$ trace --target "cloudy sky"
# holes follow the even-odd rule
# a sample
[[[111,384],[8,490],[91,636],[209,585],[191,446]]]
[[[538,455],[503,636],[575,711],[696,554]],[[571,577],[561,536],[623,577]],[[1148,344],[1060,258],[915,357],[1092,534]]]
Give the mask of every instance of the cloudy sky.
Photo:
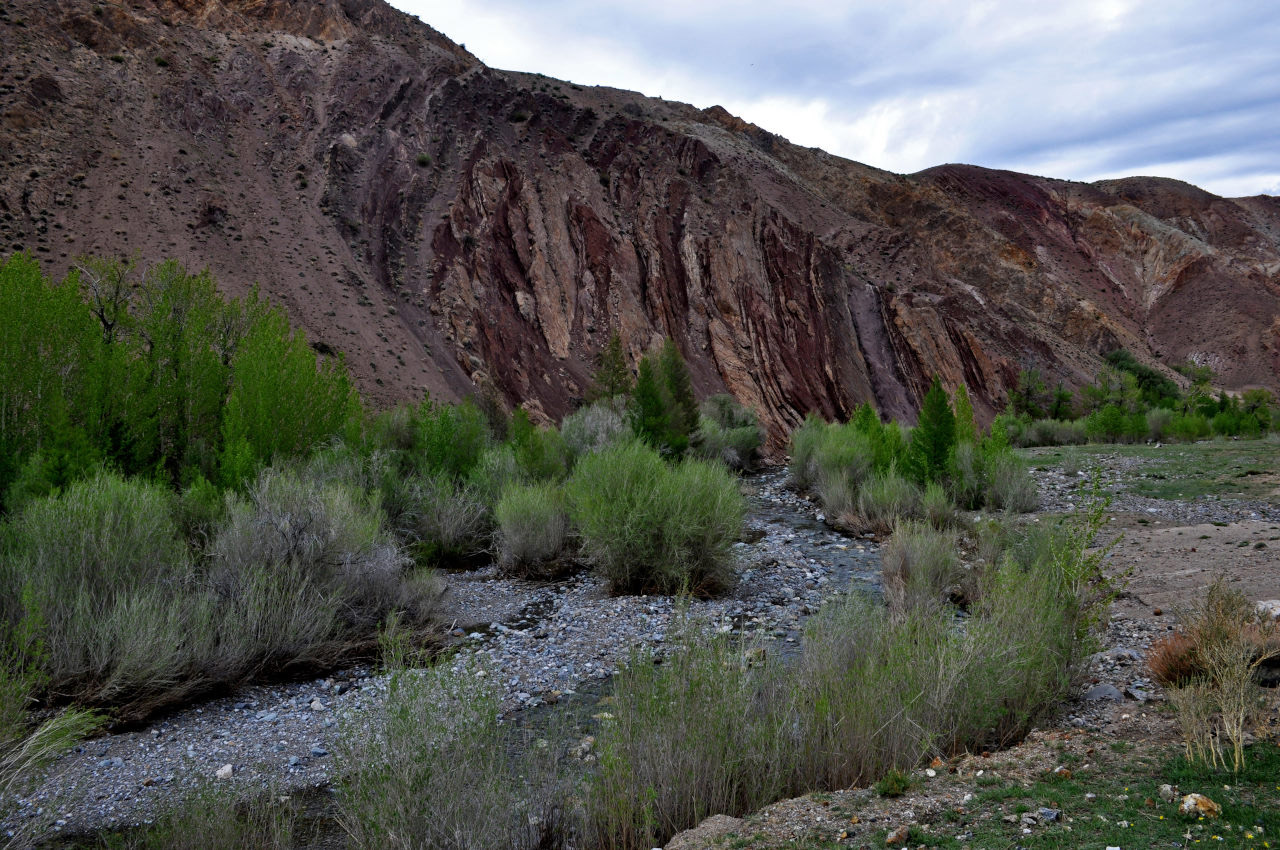
[[[1270,0],[1055,0],[894,0],[798,0],[791,2],[744,0],[390,0],[442,32],[494,67],[537,72],[579,83],[616,86],[704,107],[715,104],[802,145],[810,145],[892,171],[910,172],[945,162],[962,162],[1080,180],[1139,174],[1180,178],[1227,196],[1280,192],[1280,4]]]

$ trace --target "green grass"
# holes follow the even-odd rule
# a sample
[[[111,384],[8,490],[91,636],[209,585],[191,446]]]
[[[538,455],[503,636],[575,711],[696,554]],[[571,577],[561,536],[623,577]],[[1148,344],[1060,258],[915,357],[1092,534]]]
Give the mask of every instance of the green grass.
[[[946,823],[932,825],[928,832],[914,828],[910,846],[949,847],[1024,847],[1028,850],[1120,847],[1192,847],[1255,848],[1280,847],[1280,747],[1267,743],[1251,746],[1246,769],[1240,775],[1200,769],[1188,764],[1174,747],[1123,760],[1121,769],[1079,771],[1067,780],[1052,776],[1029,784],[1005,780],[978,793],[961,814]],[[1223,807],[1223,817],[1213,820],[1178,814],[1178,801],[1166,802],[1159,797],[1159,786],[1168,783],[1184,794],[1194,791],[1205,794]],[[1005,815],[1037,811],[1041,808],[1057,809],[1061,814],[1057,823],[1040,823],[1024,834],[1022,824],[1003,821]],[[882,846],[887,829],[871,839],[872,846]],[[966,842],[956,837],[971,832]]]
[[[1163,445],[1159,448],[1147,445],[1088,445],[1020,450],[1034,467],[1073,465],[1085,471],[1097,464],[1102,456],[1140,459],[1141,465],[1114,473],[1114,478],[1128,491],[1153,498],[1190,500],[1203,496],[1258,500],[1280,503],[1280,481],[1274,471],[1280,468],[1280,441],[1272,439],[1250,440],[1215,440],[1196,443]]]
[[[975,796],[962,806],[949,804],[911,828],[906,847],[951,848],[1024,848],[1030,850],[1101,850],[1106,847],[1139,848],[1232,848],[1236,850],[1265,850],[1280,847],[1280,748],[1272,741],[1251,746],[1246,769],[1241,774],[1207,771],[1187,764],[1177,747],[1136,747],[1123,757],[1103,757],[1099,743],[1098,763],[1067,778],[1051,774],[1031,783],[987,774],[972,781],[960,780],[949,791],[958,800],[969,786]],[[823,850],[836,847],[881,847],[898,822],[889,820],[880,829],[836,842],[831,834],[811,834],[794,841],[770,840],[758,832],[729,839],[721,846],[753,850]],[[1178,814],[1178,799],[1168,803],[1160,798],[1159,787],[1167,782],[1183,793],[1201,792],[1223,806],[1223,817],[1211,820]],[[1020,815],[1044,808],[1060,811],[1058,821],[1037,823],[1024,833]],[[856,804],[851,810],[864,818],[871,812]],[[1005,816],[1014,816],[1015,823],[1004,821]]]

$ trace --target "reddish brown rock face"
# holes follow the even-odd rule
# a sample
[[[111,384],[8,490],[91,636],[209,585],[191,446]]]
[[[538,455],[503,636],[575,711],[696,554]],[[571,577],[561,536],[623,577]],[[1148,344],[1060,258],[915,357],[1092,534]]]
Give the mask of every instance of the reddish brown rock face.
[[[209,266],[230,293],[258,284],[323,346],[342,352],[366,394],[381,404],[431,393],[457,399],[483,381],[555,418],[571,410],[584,393],[595,356],[615,329],[634,358],[669,333],[688,358],[700,394],[728,390],[760,412],[778,439],[809,410],[838,417],[866,399],[893,415],[911,417],[934,372],[949,386],[965,381],[984,416],[999,408],[1019,370],[1030,365],[1072,385],[1092,377],[1101,353],[1121,345],[1148,361],[1169,364],[1192,358],[1211,364],[1231,387],[1280,384],[1280,199],[1223,199],[1174,181],[1143,177],[1086,185],[956,165],[901,177],[791,144],[730,115],[623,92],[492,70],[433,30],[375,0],[159,0],[114,4],[7,2],[0,34],[0,251],[23,246],[59,274],[83,253],[180,259],[193,267]]]

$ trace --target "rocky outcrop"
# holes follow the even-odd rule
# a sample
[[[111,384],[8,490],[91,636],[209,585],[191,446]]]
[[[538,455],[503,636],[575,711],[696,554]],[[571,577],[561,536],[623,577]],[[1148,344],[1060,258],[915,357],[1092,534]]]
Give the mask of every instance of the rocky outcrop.
[[[381,403],[430,393],[453,399],[484,385],[554,418],[582,398],[596,353],[616,329],[633,359],[669,334],[687,357],[700,393],[728,390],[760,412],[777,437],[810,410],[837,417],[868,398],[890,414],[911,417],[933,374],[970,387],[982,415],[999,408],[1019,370],[1030,365],[1072,385],[1095,373],[1101,353],[1122,345],[1151,363],[1192,359],[1214,366],[1229,387],[1280,385],[1280,199],[1223,199],[1174,181],[1143,177],[1085,185],[955,164],[899,176],[798,146],[715,107],[705,110],[621,91],[490,69],[437,32],[375,0],[141,0],[124,4],[0,2],[0,250],[27,249],[60,272],[85,253],[170,257],[211,270],[232,294],[257,284],[306,328],[320,350],[341,352],[366,394]]]

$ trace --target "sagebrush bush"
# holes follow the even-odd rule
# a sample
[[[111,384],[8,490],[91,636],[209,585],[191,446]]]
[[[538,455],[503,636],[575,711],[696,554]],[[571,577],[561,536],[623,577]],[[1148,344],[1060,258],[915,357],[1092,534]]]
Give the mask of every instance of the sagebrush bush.
[[[1034,480],[1028,473],[1025,465],[1013,452],[1003,451],[991,455],[987,461],[988,478],[985,502],[989,508],[1017,513],[1024,513],[1034,510],[1039,504],[1039,494]]]
[[[791,458],[790,474],[793,485],[801,491],[806,491],[814,487],[818,480],[819,470],[816,462],[818,451],[824,439],[828,426],[821,418],[814,414],[809,414],[801,425],[791,432],[789,451]]]
[[[749,470],[754,468],[758,459],[758,451],[764,440],[764,433],[754,412],[741,405],[731,395],[719,394],[708,398],[701,405],[698,429],[693,438],[692,443],[697,456],[712,460],[719,460],[731,469],[740,470]]]
[[[505,569],[526,574],[538,574],[548,572],[548,565],[556,561],[564,553],[569,535],[569,520],[563,490],[559,484],[538,483],[529,485],[516,484],[508,487],[499,500],[494,510],[497,527],[497,550],[500,563]]]
[[[329,663],[353,646],[369,642],[378,622],[391,612],[402,612],[415,623],[424,621],[438,593],[430,573],[406,572],[406,559],[383,528],[379,506],[362,491],[336,483],[319,484],[295,472],[267,470],[243,497],[231,498],[200,562],[191,561],[173,518],[172,496],[157,486],[104,474],[32,504],[6,528],[3,581],[13,592],[6,600],[23,599],[40,624],[41,666],[49,691],[88,705],[114,705],[122,718],[134,719],[214,686],[237,683],[252,675]],[[20,614],[11,608],[5,612],[11,623]]]
[[[665,657],[661,665],[646,655],[636,655],[615,679],[610,720],[599,733],[600,770],[589,786],[586,803],[591,846],[622,850],[662,846],[675,832],[695,825],[713,814],[743,815],[783,796],[793,785],[787,706],[790,700],[781,663],[761,647],[746,647],[723,640],[708,640],[685,635],[678,650]]]
[[[351,729],[341,738],[346,764],[350,765],[338,789],[338,817],[354,848],[455,849],[529,850],[562,847],[568,797],[559,780],[556,748],[541,747],[514,727],[500,722],[500,702],[488,676],[472,665],[455,674],[446,664],[430,670],[394,670],[386,700],[371,720],[372,730]]]
[[[731,546],[741,531],[745,508],[737,483],[722,465],[691,459],[670,466],[655,451],[640,442],[630,442],[581,458],[566,486],[571,518],[580,535],[584,557],[620,592],[713,593],[728,585],[732,577]]]
[[[413,478],[406,483],[408,511],[406,517],[411,550],[419,563],[465,563],[489,549],[492,522],[491,511],[482,496],[443,473]]]
[[[907,520],[898,523],[884,548],[882,577],[886,601],[891,612],[901,614],[909,610],[926,609],[942,605],[957,589],[962,573],[957,551],[958,542],[955,535],[925,522]]]
[[[586,406],[564,418],[561,424],[561,435],[572,459],[576,460],[584,455],[599,451],[618,442],[628,439],[632,433],[621,403],[612,399],[605,399]]]
[[[946,490],[942,485],[936,482],[931,482],[925,487],[921,500],[921,516],[934,527],[941,530],[949,528],[957,524],[958,520],[956,508]]]
[[[869,531],[883,534],[892,530],[893,524],[899,518],[914,518],[919,516],[922,493],[918,486],[892,469],[871,477],[859,493],[856,512],[842,519],[845,524],[854,530]]]

